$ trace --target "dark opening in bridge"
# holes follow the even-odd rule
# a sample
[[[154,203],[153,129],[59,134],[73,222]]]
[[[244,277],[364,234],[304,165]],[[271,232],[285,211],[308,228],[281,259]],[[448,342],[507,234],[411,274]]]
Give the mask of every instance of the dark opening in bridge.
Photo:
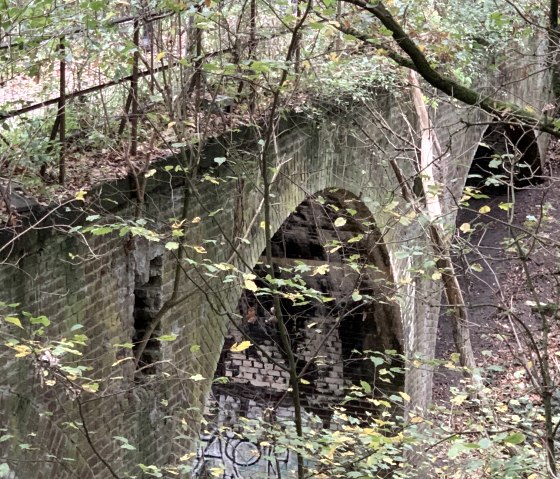
[[[163,259],[160,255],[150,260],[149,267],[148,281],[140,275],[136,274],[134,294],[134,333],[133,337],[134,351],[135,355],[142,346],[146,333],[152,331],[139,359],[138,366],[139,372],[145,375],[156,374],[156,363],[161,359],[160,342],[156,339],[160,333],[159,324],[154,329],[154,321],[156,316],[162,305],[162,279]]]
[[[467,180],[466,185],[477,188],[484,188],[486,192],[499,194],[510,186],[524,187],[539,183],[542,179],[542,173],[541,160],[534,130],[528,130],[518,126],[497,123],[488,127],[476,151]]]
[[[316,413],[327,424],[331,414],[330,405],[340,402],[352,385],[361,385],[365,380],[379,396],[403,388],[404,376],[397,374],[380,380],[378,371],[383,368],[369,359],[370,352],[391,350],[402,353],[399,309],[389,298],[394,294],[389,258],[377,229],[363,203],[349,193],[340,190],[324,192],[306,200],[292,213],[272,239],[272,251],[275,276],[279,281],[281,311],[289,334],[290,346],[295,355],[297,372],[302,376],[301,391],[303,409]],[[228,385],[214,387],[214,395],[234,395],[266,405],[286,396],[289,383],[288,373],[275,365],[272,360],[287,365],[287,355],[281,344],[272,298],[265,290],[271,286],[265,278],[270,272],[263,255],[254,270],[258,292],[245,291],[239,305],[241,319],[238,326],[246,337],[234,328],[230,329],[216,372],[229,378]],[[231,352],[231,345],[248,338],[254,345],[240,353]],[[358,414],[371,409],[371,402],[358,403],[345,404]]]

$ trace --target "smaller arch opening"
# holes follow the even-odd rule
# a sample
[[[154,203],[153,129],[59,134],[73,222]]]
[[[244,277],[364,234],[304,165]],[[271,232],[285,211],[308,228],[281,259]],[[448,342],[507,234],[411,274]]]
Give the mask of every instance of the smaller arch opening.
[[[477,148],[465,185],[482,190],[488,194],[503,194],[509,187],[522,188],[542,183],[542,164],[535,132],[517,125],[513,125],[502,123],[496,123],[489,126]]]

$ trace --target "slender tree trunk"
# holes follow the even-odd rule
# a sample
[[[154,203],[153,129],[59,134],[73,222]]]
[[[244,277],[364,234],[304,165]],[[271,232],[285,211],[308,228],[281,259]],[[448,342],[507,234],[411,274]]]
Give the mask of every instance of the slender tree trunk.
[[[482,389],[482,382],[478,372],[470,338],[470,334],[468,313],[451,257],[448,241],[445,238],[443,228],[436,222],[441,216],[442,210],[438,195],[434,194],[436,183],[433,171],[433,165],[436,158],[433,148],[439,145],[424,102],[416,72],[411,71],[409,77],[411,82],[413,100],[419,120],[421,131],[421,146],[420,165],[422,182],[426,200],[426,207],[431,223],[429,229],[429,239],[436,258],[437,267],[441,273],[445,292],[452,312],[452,321],[454,341],[457,351],[460,355],[460,363],[472,379],[477,390]]]

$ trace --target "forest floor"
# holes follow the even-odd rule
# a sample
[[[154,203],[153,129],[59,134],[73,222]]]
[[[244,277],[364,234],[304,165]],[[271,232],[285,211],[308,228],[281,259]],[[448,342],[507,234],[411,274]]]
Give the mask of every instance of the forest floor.
[[[560,304],[560,179],[560,145],[555,142],[550,145],[547,161],[548,168],[546,181],[538,185],[516,190],[514,207],[508,211],[504,206],[513,201],[510,193],[501,191],[487,199],[469,200],[469,206],[460,209],[457,219],[457,228],[468,222],[473,230],[467,233],[460,232],[455,244],[456,262],[469,312],[471,339],[478,366],[484,369],[485,382],[497,395],[498,400],[509,400],[524,391],[538,401],[530,376],[538,375],[536,352],[526,333],[530,331],[542,353],[542,319],[535,307],[537,301],[547,304],[548,341],[552,376],[560,379],[560,321],[553,305]],[[450,397],[450,386],[460,387],[461,376],[441,366],[434,377],[434,399],[436,403],[446,403]],[[444,311],[440,318],[436,357],[446,361],[455,350],[450,315]],[[505,245],[513,235],[522,235],[526,238],[525,245],[529,252],[526,261],[520,261],[513,247]],[[531,231],[543,241],[533,241],[527,233]],[[489,206],[491,210],[485,214],[480,213],[480,207]],[[509,227],[509,215],[513,218]],[[534,289],[529,286],[528,277]],[[504,314],[509,310],[513,315]]]

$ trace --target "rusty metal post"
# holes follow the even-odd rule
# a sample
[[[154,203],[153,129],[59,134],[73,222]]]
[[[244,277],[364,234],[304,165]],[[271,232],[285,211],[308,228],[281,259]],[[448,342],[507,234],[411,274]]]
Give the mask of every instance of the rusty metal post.
[[[60,68],[59,75],[59,96],[57,118],[59,125],[59,183],[63,185],[65,183],[66,175],[65,148],[65,130],[66,90],[66,80],[65,37],[61,36],[59,40],[58,53],[59,51],[59,64]]]
[[[140,27],[140,22],[138,18],[135,18],[134,23],[133,41],[135,48],[133,60],[131,84],[132,106],[130,119],[131,121],[131,139],[130,150],[129,152],[131,156],[137,156],[138,136],[138,95],[139,61],[140,53],[139,49],[140,45],[139,37]]]

